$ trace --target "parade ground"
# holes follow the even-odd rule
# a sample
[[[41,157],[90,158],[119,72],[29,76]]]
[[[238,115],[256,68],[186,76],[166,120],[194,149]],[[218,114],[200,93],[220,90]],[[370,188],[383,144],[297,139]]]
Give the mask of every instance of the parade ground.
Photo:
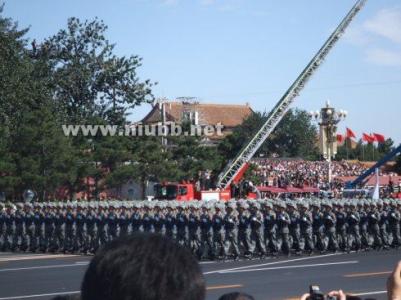
[[[207,299],[216,299],[224,293],[235,291],[241,291],[251,294],[257,299],[296,299],[306,292],[310,284],[319,285],[322,291],[342,289],[348,293],[358,295],[363,299],[386,299],[386,280],[397,261],[401,259],[400,251],[395,250],[375,252],[375,251],[345,254],[341,253],[311,256],[270,258],[262,260],[251,260],[220,262],[201,262],[207,285]],[[15,299],[50,299],[57,295],[78,294],[83,275],[92,256],[64,255],[30,254],[0,253],[0,300]]]

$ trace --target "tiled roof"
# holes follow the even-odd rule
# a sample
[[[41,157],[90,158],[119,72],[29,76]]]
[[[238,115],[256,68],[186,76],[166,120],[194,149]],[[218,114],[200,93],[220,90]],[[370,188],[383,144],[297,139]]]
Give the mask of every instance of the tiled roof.
[[[173,102],[165,102],[166,117],[167,121],[181,122],[185,111],[189,111],[198,112],[199,124],[202,125],[214,125],[220,123],[227,127],[234,127],[239,125],[253,112],[249,105],[214,104],[197,103],[195,104],[184,104],[181,102]],[[151,111],[142,121],[144,123],[152,123],[161,121],[161,115],[159,105],[156,104]]]

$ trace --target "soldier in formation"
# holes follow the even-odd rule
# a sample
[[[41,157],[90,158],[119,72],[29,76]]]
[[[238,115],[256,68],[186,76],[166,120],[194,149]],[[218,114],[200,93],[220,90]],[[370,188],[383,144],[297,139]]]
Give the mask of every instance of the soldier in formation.
[[[141,231],[158,233],[174,239],[183,246],[187,247],[200,259],[233,259],[297,254],[295,255],[343,251],[379,250],[399,247],[401,243],[400,229],[401,215],[401,202],[389,199],[376,201],[365,199],[324,200],[320,199],[285,200],[233,200],[226,202],[210,201],[206,202],[196,201],[181,202],[173,201],[130,201],[19,203],[0,203],[0,251],[7,251],[65,253],[77,253],[90,254],[96,252],[102,245],[119,237]]]

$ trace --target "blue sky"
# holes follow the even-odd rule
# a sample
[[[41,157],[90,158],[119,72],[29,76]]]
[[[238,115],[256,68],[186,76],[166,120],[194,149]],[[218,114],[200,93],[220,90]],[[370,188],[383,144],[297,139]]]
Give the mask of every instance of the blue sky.
[[[159,83],[154,89],[154,96],[172,98],[183,96],[196,96],[203,102],[250,104],[254,110],[270,110],[355,2],[347,0],[324,1],[320,0],[297,1],[291,0],[110,0],[5,0],[5,15],[17,20],[21,27],[30,26],[29,37],[40,40],[53,34],[66,26],[67,17],[75,16],[84,19],[101,18],[110,27],[106,35],[116,46],[116,53],[123,55],[137,54],[143,57],[143,66],[139,72],[142,79],[148,78]],[[401,5],[399,0],[370,0],[349,29],[346,36],[338,43],[325,62],[309,83],[293,106],[308,110],[318,110],[328,98],[334,106],[348,111],[350,116],[340,125],[340,131],[344,131],[345,126],[352,128],[359,136],[364,132],[378,132],[401,142],[400,116],[401,112]],[[149,104],[132,110],[131,120],[139,120],[150,108]]]

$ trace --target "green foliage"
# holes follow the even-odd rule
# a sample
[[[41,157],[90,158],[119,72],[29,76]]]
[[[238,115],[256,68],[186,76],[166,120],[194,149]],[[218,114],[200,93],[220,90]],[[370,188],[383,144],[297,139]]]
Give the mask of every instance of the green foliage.
[[[83,191],[86,176],[94,176],[96,183],[95,197],[101,189],[107,188],[104,179],[107,174],[113,174],[133,153],[138,156],[136,150],[130,148],[130,143],[125,139],[109,137],[65,137],[61,129],[61,124],[126,124],[126,111],[140,103],[152,101],[150,81],[141,82],[137,75],[137,68],[141,66],[141,60],[138,56],[118,57],[113,52],[113,47],[104,36],[106,27],[103,22],[97,20],[81,22],[75,18],[69,19],[67,29],[62,30],[39,45],[34,42],[28,47],[24,36],[28,29],[19,30],[16,24],[11,19],[3,17],[3,6],[0,10],[0,89],[0,190],[6,192],[8,199],[20,199],[24,190],[28,188],[33,189],[41,199],[55,196],[56,190],[62,186],[69,188],[71,198],[75,191]]]
[[[399,174],[401,174],[401,155],[398,155],[396,158],[396,163],[394,169],[394,171],[398,173]]]
[[[338,152],[336,158],[338,160],[343,160],[343,159],[347,160],[372,161],[378,161],[394,149],[394,141],[389,137],[384,143],[380,144],[375,143],[373,144],[367,144],[360,140],[357,143],[355,147],[351,147],[351,141],[347,140],[344,144],[338,148]]]
[[[305,111],[296,109],[294,110],[289,110],[278,126],[257,152],[256,156],[261,155],[265,157],[269,157],[273,155],[277,155],[281,157],[299,157],[307,159],[313,159],[318,157],[317,140],[317,128],[312,124],[310,116]],[[233,135],[227,136],[219,147],[219,149],[223,156],[230,158],[234,158],[241,148],[245,146],[261,127],[267,119],[268,114],[256,112],[245,120],[243,124],[234,129]]]
[[[127,110],[145,102],[152,101],[151,89],[152,83],[148,80],[140,82],[136,71],[141,65],[142,60],[139,56],[119,57],[113,53],[114,47],[105,37],[107,26],[101,21],[97,20],[81,22],[78,18],[70,18],[67,25],[67,29],[60,30],[57,34],[47,39],[40,47],[38,57],[46,57],[54,68],[53,81],[54,79],[56,101],[60,104],[69,122],[76,124],[89,121],[92,117],[99,117],[113,124],[122,124],[125,120]]]

